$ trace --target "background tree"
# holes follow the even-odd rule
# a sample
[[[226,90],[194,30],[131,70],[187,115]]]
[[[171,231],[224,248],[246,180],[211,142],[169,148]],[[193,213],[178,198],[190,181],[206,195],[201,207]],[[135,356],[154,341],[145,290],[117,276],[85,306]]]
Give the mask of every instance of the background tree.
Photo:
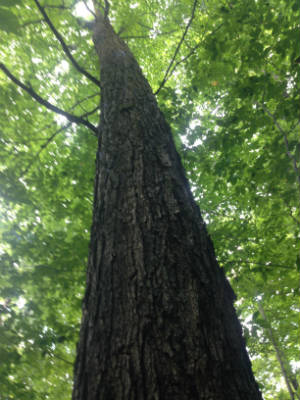
[[[230,276],[239,298],[238,306],[245,324],[244,329],[265,398],[292,398],[297,389],[295,378],[298,347],[297,336],[298,288],[299,248],[299,113],[297,105],[299,94],[299,50],[296,44],[299,30],[299,5],[295,2],[237,2],[233,5],[211,1],[199,4],[191,24],[192,4],[183,2],[170,5],[154,2],[112,4],[113,23],[122,38],[128,41],[154,90],[164,81],[164,87],[158,92],[158,100],[172,128],[195,194],[204,213],[220,261]],[[75,344],[79,323],[90,217],[94,164],[91,157],[96,147],[96,138],[85,129],[47,112],[1,73],[1,148],[2,234],[1,261],[2,273],[1,360],[1,393],[8,398],[67,398],[66,381],[71,383]],[[33,2],[2,1],[0,16],[2,32],[1,62],[28,87],[72,114],[85,115],[97,109],[99,103],[97,87],[90,79],[81,75],[63,51],[60,44]],[[79,6],[74,2],[49,1],[45,5],[52,22],[69,45],[70,52],[79,65],[89,66],[88,72],[97,77],[95,53],[86,45],[90,34],[83,24],[78,22]],[[269,324],[278,343],[293,394],[289,394],[279,382],[283,374],[269,332]],[[259,303],[263,306],[268,323],[259,312]],[[98,117],[92,113],[88,118],[95,125]]]

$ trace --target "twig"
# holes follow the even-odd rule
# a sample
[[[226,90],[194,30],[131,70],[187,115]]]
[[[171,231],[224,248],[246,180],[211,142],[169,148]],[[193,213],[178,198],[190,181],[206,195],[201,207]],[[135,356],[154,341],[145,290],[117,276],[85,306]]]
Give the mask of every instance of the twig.
[[[190,26],[194,18],[197,4],[197,0],[194,0],[194,2],[191,16],[186,26],[182,36],[175,50],[174,54],[168,67],[166,71],[163,79],[159,86],[159,87],[154,94],[157,95],[162,88],[166,82],[168,78],[169,73],[172,67],[178,53],[184,40]]]
[[[297,166],[296,158],[292,155],[289,149],[289,144],[286,132],[283,129],[277,120],[274,114],[272,114],[268,108],[263,104],[257,103],[273,121],[275,123],[274,124],[283,136],[284,141],[286,149],[286,153],[289,158],[291,159],[293,166],[294,171],[296,175],[299,187],[299,192],[300,190],[300,171],[298,167]],[[297,124],[291,129],[293,130],[298,125],[298,121]]]
[[[66,10],[70,10],[72,7],[71,6],[69,7],[62,5],[44,5],[44,8],[55,9]]]
[[[93,5],[96,13],[96,17],[107,19],[108,19],[108,16],[110,8],[110,4],[108,0],[104,0],[104,7],[99,1],[95,0],[91,0],[93,1]],[[102,11],[101,13],[100,9],[101,7]]]
[[[158,93],[170,77],[171,77],[175,70],[178,66],[179,65],[184,62],[193,55],[198,48],[203,44],[203,40],[202,40],[196,44],[187,55],[180,60],[175,63],[172,69],[166,78],[164,83],[163,85],[161,84],[159,88],[156,92],[154,92],[155,95],[158,94]],[[210,36],[217,32],[223,25],[223,23],[222,23],[214,29],[209,35]]]
[[[78,64],[72,55],[62,36],[61,35],[56,29],[52,23],[44,9],[40,4],[38,0],[34,0],[39,10],[43,16],[46,22],[54,34],[57,39],[60,43],[65,53],[75,68],[81,73],[98,86],[100,87],[100,81],[94,77]]]
[[[14,83],[20,87],[25,91],[33,98],[41,104],[50,110],[65,117],[71,122],[84,125],[90,129],[97,134],[99,130],[95,126],[88,121],[80,117],[71,114],[55,106],[44,99],[35,92],[32,88],[25,85],[12,74],[6,67],[3,63],[0,63],[0,68]]]
[[[81,99],[76,102],[70,107],[68,111],[70,111],[74,110],[77,106],[86,101],[92,98],[100,95],[101,94],[97,92],[95,93],[94,93],[85,97],[86,98]]]
[[[39,156],[42,151],[46,148],[57,135],[62,132],[69,128],[71,126],[71,122],[70,122],[68,123],[57,130],[47,139],[46,143],[42,144],[37,152],[33,157],[33,158],[30,162],[30,163],[22,173],[21,171],[21,177],[25,177],[31,168],[34,162]]]
[[[28,173],[32,166],[34,162],[39,156],[44,149],[51,143],[56,136],[70,127],[71,123],[70,121],[69,123],[68,123],[57,130],[48,138],[43,140],[46,140],[46,142],[40,146],[40,148],[37,152],[33,157],[26,169],[21,173],[21,177],[23,177]],[[94,113],[99,109],[99,106],[98,106],[91,111],[90,111],[82,115],[81,117],[85,117]]]
[[[268,264],[256,262],[244,260],[240,260],[240,259],[238,260],[228,261],[220,260],[220,262],[225,263],[223,264],[229,263],[233,264],[231,263],[252,264],[259,265],[267,267],[276,267],[281,268],[288,269],[292,270],[294,268],[289,266],[283,265],[270,263]]]
[[[84,98],[79,100],[72,105],[68,110],[68,112],[73,110],[82,103],[89,99],[101,95],[98,93],[94,93]],[[38,138],[40,139],[32,139],[28,141],[24,140],[17,143],[15,144],[27,144],[33,142],[39,142],[47,140],[48,139],[42,138]],[[54,121],[51,123],[46,125],[39,129],[43,132],[46,130],[52,127],[52,126],[57,123]],[[91,111],[94,112],[94,110]],[[92,112],[87,112],[90,113]]]
[[[68,364],[68,365],[72,365],[73,367],[74,363],[67,360],[62,357],[57,355],[58,354],[53,353],[49,355],[52,356]]]
[[[40,23],[44,21],[44,19],[40,19],[36,20],[28,21],[20,25],[21,27],[25,27],[31,25],[31,24],[35,24]]]
[[[175,69],[176,69],[178,65],[185,61],[194,54],[195,50],[196,50],[203,44],[203,40],[201,40],[198,44],[194,46],[190,52],[183,58],[176,63],[173,68],[170,74],[169,73],[169,78],[173,73]],[[223,23],[222,23],[216,27],[208,36],[211,36],[219,30],[223,25]]]
[[[298,219],[294,216],[290,207],[287,201],[283,198],[283,201],[285,205],[288,209],[289,214],[290,216],[296,224],[300,224],[300,219]]]
[[[149,34],[147,35],[141,35],[123,36],[119,36],[123,39],[149,39]],[[173,30],[166,32],[160,32],[155,35],[155,37],[158,36],[169,35],[173,33],[178,31],[177,29],[173,29]],[[120,35],[118,32],[118,36]]]
[[[86,1],[87,0],[82,0],[85,6],[90,13],[96,18],[96,14],[93,12],[94,11],[90,9]]]
[[[261,316],[266,323],[266,327],[262,327],[267,330],[269,338],[275,350],[276,356],[277,359],[280,365],[280,368],[286,384],[291,400],[294,400],[294,394],[293,390],[291,386],[289,374],[288,374],[286,366],[287,360],[283,360],[282,352],[279,346],[278,341],[275,335],[274,336],[274,331],[270,322],[266,315],[265,311],[263,307],[262,302],[258,302],[258,309]]]

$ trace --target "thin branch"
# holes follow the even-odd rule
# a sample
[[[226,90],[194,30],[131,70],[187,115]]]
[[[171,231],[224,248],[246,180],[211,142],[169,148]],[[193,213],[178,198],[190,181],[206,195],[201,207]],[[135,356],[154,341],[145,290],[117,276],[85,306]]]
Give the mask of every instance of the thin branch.
[[[21,177],[25,177],[31,168],[34,162],[39,156],[44,149],[49,145],[58,134],[64,131],[70,127],[71,126],[71,122],[70,122],[68,123],[57,130],[47,139],[46,143],[42,144],[37,152],[33,157],[33,158],[30,162],[30,163],[27,167],[22,173],[21,171]]]
[[[93,1],[93,5],[96,13],[96,18],[97,16],[100,18],[108,19],[108,16],[110,8],[110,4],[108,0],[104,0],[104,7],[99,1],[95,0],[91,0]],[[102,9],[102,11],[99,10]]]
[[[89,99],[101,95],[98,93],[94,93],[84,98],[79,100],[72,105],[68,110],[69,111],[74,110],[77,106],[81,106],[81,104]],[[47,140],[43,137],[44,138],[41,138],[26,140],[16,142],[16,144],[26,144],[33,142],[39,142]],[[42,131],[42,132],[52,127],[53,127],[54,124],[57,124],[56,121],[52,121],[52,123],[46,125],[39,129]],[[90,112],[88,112],[88,116],[89,115],[95,111],[95,109]],[[98,106],[97,109],[99,108]]]
[[[298,218],[294,216],[290,207],[290,206],[287,201],[283,198],[283,201],[288,210],[289,214],[289,215],[292,219],[297,225],[300,224],[300,219],[296,219]]]
[[[58,354],[53,353],[52,352],[50,356],[52,356],[68,364],[68,365],[72,365],[73,367],[74,363],[67,360],[62,357],[57,355]]]
[[[86,1],[87,0],[82,0],[85,6],[90,13],[96,18],[96,14],[93,12],[94,11],[90,9]]]
[[[194,18],[197,4],[197,0],[194,0],[192,12],[191,16],[186,26],[182,36],[175,50],[174,54],[168,67],[166,71],[163,79],[159,86],[159,87],[154,94],[158,94],[166,82],[168,78],[169,73],[175,61],[177,55],[179,51],[187,33],[190,26]]]
[[[300,194],[300,170],[297,166],[297,161],[290,151],[289,146],[288,137],[287,139],[287,134],[283,129],[277,120],[274,114],[272,114],[268,108],[263,104],[259,103],[256,104],[261,107],[268,116],[273,120],[274,124],[283,136],[284,141],[286,149],[286,153],[292,162],[294,173],[295,173],[298,185],[299,192]],[[295,129],[299,122],[298,120],[297,122],[292,128],[290,131],[291,132]]]
[[[171,71],[168,77],[168,79],[171,77],[178,65],[179,65],[184,62],[193,55],[198,48],[203,44],[203,40],[202,40],[196,45],[195,45],[187,55],[177,62],[176,62]],[[214,29],[209,35],[210,36],[217,32],[223,25],[223,23],[222,23]]]
[[[40,148],[37,152],[33,157],[26,169],[21,173],[21,177],[23,177],[28,173],[32,166],[34,162],[39,156],[44,149],[53,141],[56,136],[67,129],[71,126],[71,122],[70,122],[65,125],[61,127],[52,134],[49,138],[43,140],[46,140],[46,142],[40,146]],[[99,105],[97,107],[90,111],[85,113],[80,117],[85,117],[94,113],[99,109]]]
[[[131,36],[120,36],[120,38],[124,39],[122,40],[135,39],[148,39],[150,38],[149,35],[133,35]]]
[[[52,31],[57,39],[60,43],[65,53],[75,68],[81,73],[98,86],[100,87],[100,81],[94,77],[78,64],[72,55],[62,36],[61,35],[56,29],[52,23],[44,9],[40,4],[38,0],[34,0],[39,10],[40,11],[49,27]]]
[[[238,260],[229,261],[225,260],[218,260],[221,262],[225,264],[232,263],[250,264],[259,265],[267,267],[276,267],[281,268],[288,269],[292,270],[294,268],[289,266],[283,265],[270,263],[268,264],[256,262],[244,260],[240,260],[240,259]]]
[[[62,5],[44,5],[44,8],[54,9],[67,10],[71,10],[72,7],[70,5],[70,7]]]
[[[203,39],[195,45],[187,55],[180,60],[176,62],[166,78],[165,79],[164,77],[165,81],[162,86],[162,82],[159,88],[154,94],[157,95],[164,85],[172,75],[178,66],[179,65],[184,62],[193,55],[198,48],[203,44]],[[217,32],[223,25],[223,23],[222,23],[214,29],[209,35],[210,36]]]
[[[32,88],[25,85],[12,74],[6,67],[3,63],[0,63],[0,68],[14,83],[20,87],[25,91],[33,98],[41,104],[50,110],[65,117],[71,122],[84,125],[90,129],[97,134],[99,130],[95,126],[88,121],[80,117],[71,114],[55,106],[37,94]]]
[[[28,21],[20,25],[21,27],[25,27],[30,25],[40,23],[44,21],[44,19],[40,19],[36,20]]]
[[[263,104],[258,103],[258,107],[259,105],[272,120],[273,120],[274,124],[283,136],[284,141],[286,149],[286,153],[292,162],[294,171],[296,175],[299,187],[299,191],[300,189],[300,171],[298,167],[297,166],[296,158],[292,155],[289,149],[289,144],[287,136],[287,134],[283,129],[277,120],[274,114],[272,114],[268,108]],[[298,121],[297,124],[293,127],[292,131],[298,125]]]
[[[279,347],[277,339],[274,334],[274,331],[266,315],[265,311],[261,302],[258,302],[258,309],[261,316],[266,323],[266,329],[269,335],[268,335],[271,342],[275,350],[277,360],[278,360],[282,374],[284,378],[287,387],[291,400],[294,400],[294,393],[291,386],[289,375],[285,366],[285,364],[283,358],[281,349]]]
[[[98,92],[94,93],[85,97],[86,98],[81,99],[76,102],[70,107],[68,111],[70,111],[74,110],[77,106],[86,101],[90,99],[100,95],[100,94],[101,93]]]
[[[148,35],[134,35],[130,36],[119,36],[123,39],[147,39],[152,38]],[[171,34],[178,31],[178,29],[173,29],[173,30],[166,32],[160,32],[153,36],[153,38],[154,40],[156,36],[170,35]]]

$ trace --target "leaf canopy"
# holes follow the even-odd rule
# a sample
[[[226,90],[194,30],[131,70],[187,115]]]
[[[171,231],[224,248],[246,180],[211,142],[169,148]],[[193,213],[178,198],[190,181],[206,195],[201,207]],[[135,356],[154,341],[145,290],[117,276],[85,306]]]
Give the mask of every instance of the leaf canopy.
[[[193,3],[186,0],[140,0],[111,1],[110,17],[117,32],[128,43],[155,92],[165,80],[157,96],[161,108],[172,127],[176,144],[215,246],[220,265],[224,267],[238,296],[237,306],[256,375],[266,399],[289,399],[278,357],[282,359],[292,390],[299,393],[297,380],[299,346],[298,337],[300,247],[299,234],[300,153],[299,130],[299,4],[297,0],[241,1],[199,1],[193,16]],[[74,356],[80,320],[93,197],[94,163],[96,140],[93,132],[49,111],[14,83],[0,69],[0,159],[1,215],[0,358],[0,377],[2,398],[63,400],[70,397]],[[75,68],[32,0],[1,0],[0,5],[0,61],[22,82],[52,104],[77,116],[84,115],[93,126],[98,126],[99,87]],[[46,0],[42,5],[53,24],[63,38],[76,62],[95,78],[99,76],[99,68],[87,22],[93,17],[79,0]]]

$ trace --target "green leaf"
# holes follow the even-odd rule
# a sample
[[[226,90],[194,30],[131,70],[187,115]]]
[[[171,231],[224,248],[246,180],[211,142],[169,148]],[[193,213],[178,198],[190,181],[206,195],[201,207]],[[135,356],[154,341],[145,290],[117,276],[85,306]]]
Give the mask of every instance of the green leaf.
[[[0,7],[0,29],[7,32],[8,33],[12,33],[19,34],[19,30],[20,26],[17,18],[14,13],[4,8]]]
[[[1,7],[6,7],[8,8],[12,6],[19,5],[22,3],[22,0],[0,0],[0,7],[3,8]]]

